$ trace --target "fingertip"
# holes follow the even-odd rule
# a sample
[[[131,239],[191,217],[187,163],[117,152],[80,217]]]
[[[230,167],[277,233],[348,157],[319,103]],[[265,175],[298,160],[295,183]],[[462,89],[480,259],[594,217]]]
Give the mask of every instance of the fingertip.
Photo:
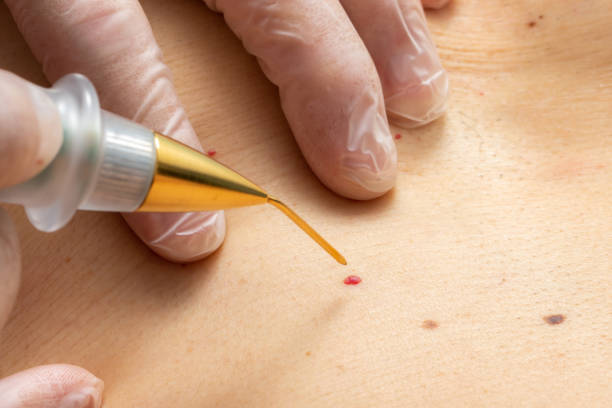
[[[0,70],[0,127],[0,187],[13,185],[29,179],[37,174],[53,160],[60,148],[63,138],[61,119],[57,108],[50,98],[43,89],[9,72]]]
[[[135,232],[155,253],[172,262],[182,263],[193,262],[204,258],[216,251],[224,241],[226,230],[226,224],[223,210],[214,212],[182,213],[143,213],[123,214],[126,221]]]
[[[392,189],[395,183],[397,164],[397,151],[388,124],[380,94],[373,87],[365,86],[360,93],[351,92],[352,96],[336,101],[337,104],[346,106],[340,111],[346,113],[335,119],[345,121],[346,124],[339,126],[337,132],[329,132],[312,136],[307,132],[295,134],[306,159],[315,173],[326,186],[335,192],[347,198],[362,200],[377,198]]]
[[[349,138],[349,143],[336,156],[329,159],[329,163],[335,165],[332,172],[334,179],[330,183],[332,189],[341,195],[351,199],[366,200],[377,198],[392,189],[395,183],[397,163],[397,152],[384,115],[378,114],[371,118],[366,114],[352,119],[361,122],[355,126],[351,126],[352,134]]]
[[[55,364],[35,367],[25,370],[0,380],[0,399],[2,408],[49,407],[97,408],[101,406],[104,382],[83,368],[67,364]]]
[[[405,88],[400,88],[393,94],[385,98],[386,106],[390,121],[399,126],[406,128],[418,127],[429,123],[443,115],[446,111],[449,92],[449,84],[447,74],[441,66],[428,77],[424,78],[415,84],[407,84]]]

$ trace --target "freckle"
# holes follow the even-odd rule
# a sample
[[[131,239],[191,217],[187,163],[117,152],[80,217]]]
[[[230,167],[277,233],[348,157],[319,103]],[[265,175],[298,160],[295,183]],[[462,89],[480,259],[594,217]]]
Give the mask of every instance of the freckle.
[[[362,281],[360,277],[355,275],[351,275],[347,277],[346,277],[343,282],[347,285],[356,285],[360,283]]]
[[[217,153],[215,149],[210,149],[207,151],[207,155],[211,157],[212,157]]]
[[[311,352],[309,351],[308,351],[304,354],[307,356],[311,356]]]
[[[527,24],[529,28],[531,28],[535,27],[537,23],[535,21],[531,21]]]
[[[339,370],[344,371],[345,369],[346,368],[342,365],[338,365],[336,366]]]
[[[188,346],[187,352],[189,353],[193,352],[193,348],[191,345],[189,348]]]
[[[395,135],[395,139],[398,140],[402,138],[402,135],[398,133],[398,134]]]
[[[539,15],[538,17],[540,20],[544,18],[544,16],[543,15]]]
[[[71,257],[66,257],[65,259],[65,263],[70,263],[71,261]]]
[[[546,316],[543,318],[545,322],[549,324],[550,325],[558,325],[564,322],[565,320],[565,316],[561,314],[555,314],[557,315],[552,315]]]
[[[421,326],[424,329],[433,330],[437,328],[439,326],[437,322],[432,320],[424,320]]]

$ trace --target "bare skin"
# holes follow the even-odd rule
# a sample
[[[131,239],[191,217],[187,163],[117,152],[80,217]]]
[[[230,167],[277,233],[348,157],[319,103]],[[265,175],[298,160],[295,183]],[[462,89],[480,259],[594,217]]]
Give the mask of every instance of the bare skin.
[[[293,406],[605,406],[612,398],[610,386],[612,367],[612,275],[612,212],[606,192],[612,182],[609,118],[612,96],[609,17],[604,0],[586,7],[551,1],[534,8],[533,2],[460,2],[428,17],[453,88],[447,116],[425,128],[404,132],[397,144],[399,174],[394,192],[372,202],[353,202],[334,195],[313,176],[291,136],[277,101],[277,93],[220,18],[195,2],[144,1],[144,5],[197,135],[217,152],[216,158],[249,176],[295,208],[348,257],[349,267],[338,266],[274,209],[261,207],[227,212],[228,234],[221,250],[204,261],[185,267],[161,260],[140,242],[117,215],[81,214],[65,229],[51,236],[33,231],[18,208],[9,207],[21,240],[23,267],[21,289],[14,311],[0,337],[0,377],[41,363],[66,362],[84,367],[105,381],[105,407]],[[3,39],[1,67],[44,84],[40,67],[31,56],[5,8],[0,8]],[[351,273],[364,279],[358,286],[345,286],[341,281]],[[213,105],[206,95],[217,95]]]

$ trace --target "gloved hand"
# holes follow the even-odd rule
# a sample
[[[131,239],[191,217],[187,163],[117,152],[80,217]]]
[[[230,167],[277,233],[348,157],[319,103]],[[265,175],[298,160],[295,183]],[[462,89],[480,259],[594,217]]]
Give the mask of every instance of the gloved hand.
[[[304,0],[206,0],[210,7],[223,13],[230,27],[242,39],[247,50],[257,56],[266,75],[279,86],[283,110],[307,161],[322,182],[338,193],[355,199],[370,199],[381,195],[393,187],[396,171],[396,150],[388,127],[386,113],[404,127],[428,123],[444,111],[448,84],[427,29],[422,8],[418,0],[326,0],[319,2]],[[89,77],[95,85],[104,108],[163,132],[197,149],[201,146],[181,106],[144,13],[136,0],[97,1],[93,0],[5,0],[24,36],[51,83],[69,72],[79,72]],[[59,118],[46,96],[12,74],[0,72],[0,163],[0,188],[28,179],[50,162],[59,147],[61,136]],[[0,380],[0,407],[88,407],[100,405],[103,382],[81,368],[67,365],[53,365],[34,368]],[[171,260],[185,262],[202,258],[217,249],[225,236],[225,224],[222,212],[179,214],[125,214],[126,220],[139,237],[157,253]],[[20,265],[18,243],[9,218],[0,212],[0,329],[6,320],[17,293]],[[424,6],[441,7],[445,0],[423,0]]]

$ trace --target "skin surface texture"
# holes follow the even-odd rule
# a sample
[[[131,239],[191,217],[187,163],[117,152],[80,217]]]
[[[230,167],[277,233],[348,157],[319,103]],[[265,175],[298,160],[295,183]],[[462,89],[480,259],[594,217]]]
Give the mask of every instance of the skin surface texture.
[[[190,121],[204,149],[215,147],[215,158],[247,176],[298,212],[347,257],[348,267],[338,265],[272,206],[264,206],[226,211],[227,233],[221,249],[203,261],[181,266],[161,259],[136,237],[118,214],[79,213],[65,229],[53,234],[42,234],[29,225],[21,208],[6,206],[20,238],[23,271],[17,301],[0,336],[0,378],[37,365],[60,363],[79,365],[104,381],[104,407],[411,407],[509,407],[514,406],[607,407],[612,399],[612,291],[612,140],[609,127],[612,108],[612,12],[607,1],[458,0],[439,10],[427,11],[429,26],[451,86],[447,114],[421,128],[407,130],[391,127],[389,137],[397,152],[396,188],[373,201],[354,201],[333,193],[311,172],[316,155],[304,159],[283,111],[294,99],[279,101],[279,93],[219,14],[195,0],[147,0],[142,2]],[[4,4],[0,3],[0,66],[42,86],[48,83]],[[388,100],[399,79],[374,86],[374,97]],[[346,286],[342,280],[352,274],[362,278],[360,285]],[[353,15],[365,13],[354,1]]]

